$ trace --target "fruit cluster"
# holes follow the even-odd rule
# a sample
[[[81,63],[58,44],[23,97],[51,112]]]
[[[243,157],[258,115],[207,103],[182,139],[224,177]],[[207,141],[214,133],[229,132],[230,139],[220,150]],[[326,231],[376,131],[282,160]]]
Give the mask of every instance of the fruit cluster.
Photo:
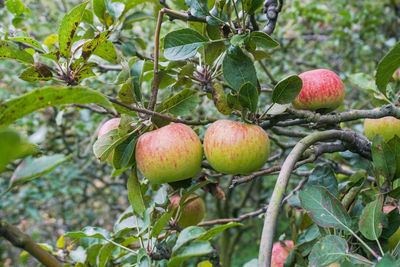
[[[145,133],[140,136],[136,145],[135,155],[137,167],[143,175],[154,184],[171,183],[191,178],[200,172],[203,158],[203,150],[201,142],[196,133],[189,127],[180,123],[173,123],[153,131]],[[234,175],[239,174],[247,175],[263,167],[269,157],[270,145],[268,134],[259,126],[227,120],[217,120],[206,130],[203,143],[205,156],[212,168],[221,173]],[[299,74],[303,84],[302,90],[292,103],[294,108],[320,112],[329,112],[334,110],[342,104],[345,93],[345,88],[339,76],[330,70],[322,69],[316,69]],[[371,141],[376,134],[383,135],[386,141],[390,139],[396,134],[400,134],[400,121],[392,116],[379,119],[366,119],[364,126],[366,135]],[[187,198],[190,203],[185,206],[185,210],[190,216],[182,215],[179,222],[182,227],[199,223],[204,216],[204,203],[202,199],[190,200],[198,197],[194,195]],[[120,118],[115,118],[106,122],[99,130],[98,137],[118,127],[120,122]],[[174,196],[170,198],[171,206],[177,206],[180,200],[180,196]],[[201,211],[198,215],[190,210]]]

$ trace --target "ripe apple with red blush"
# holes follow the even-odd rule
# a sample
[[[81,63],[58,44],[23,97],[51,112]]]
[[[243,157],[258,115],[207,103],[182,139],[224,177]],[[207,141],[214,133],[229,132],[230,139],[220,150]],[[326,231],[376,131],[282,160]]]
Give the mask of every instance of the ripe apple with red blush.
[[[147,179],[156,184],[174,182],[184,180],[193,177],[201,170],[202,156],[203,155],[201,141],[195,132],[189,127],[180,123],[173,123],[150,132],[145,133],[139,137],[136,147],[135,154],[137,166],[141,172]]]
[[[272,253],[271,263],[271,267],[283,267],[286,260],[289,255],[290,251],[294,248],[294,244],[292,240],[284,240],[283,242],[285,245],[284,247],[281,243],[281,242],[276,242],[273,244]]]
[[[227,120],[218,120],[211,125],[206,131],[204,138],[204,149],[205,155],[209,163],[216,171],[227,174],[248,174],[261,168],[266,162],[269,156],[269,151],[270,145],[268,136],[262,128],[256,125],[254,125]]]
[[[189,226],[197,225],[199,223],[203,220],[205,213],[205,203],[201,198],[194,194],[192,194],[186,199],[184,203],[184,207],[177,222],[180,227],[185,228]],[[176,207],[178,207],[181,199],[180,195],[174,195],[169,198],[171,203],[169,209]],[[177,211],[176,209],[174,216],[176,215]]]
[[[326,69],[318,69],[304,72],[299,75],[303,83],[302,90],[292,103],[295,109],[323,112],[329,112],[334,110],[342,104],[345,94],[345,87],[339,76],[335,73]]]

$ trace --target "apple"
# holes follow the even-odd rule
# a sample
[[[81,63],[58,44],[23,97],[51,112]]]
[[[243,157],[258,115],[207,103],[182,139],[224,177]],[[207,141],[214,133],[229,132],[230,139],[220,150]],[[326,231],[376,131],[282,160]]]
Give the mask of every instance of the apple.
[[[194,225],[196,225],[201,222],[204,217],[205,211],[205,204],[203,200],[196,195],[192,193],[185,201],[186,205],[185,205],[178,221],[178,225],[183,228]],[[178,195],[174,195],[169,198],[171,203],[169,209],[179,206],[180,199],[182,198]],[[177,214],[175,212],[174,216]]]
[[[114,118],[105,122],[100,128],[98,132],[98,138],[99,138],[108,132],[115,129],[118,129],[119,124],[121,119],[119,118]]]
[[[392,77],[395,82],[399,82],[400,80],[400,68],[398,69],[393,73]]]
[[[304,72],[299,75],[303,83],[302,90],[292,103],[295,109],[317,111],[329,112],[334,110],[342,104],[345,94],[345,87],[339,76],[335,73],[326,69],[318,69]]]
[[[364,131],[365,135],[368,139],[372,141],[376,135],[379,135],[383,136],[384,140],[388,141],[393,138],[395,134],[399,136],[400,138],[400,120],[395,118],[396,117],[388,116],[383,118],[375,119],[365,119],[364,122]]]
[[[286,260],[289,255],[290,251],[290,250],[294,248],[294,244],[292,240],[286,240],[282,242],[286,245],[284,246],[279,242],[274,243],[273,246],[272,250],[271,267],[283,267]]]
[[[180,123],[174,123],[144,134],[139,137],[136,147],[135,155],[138,168],[147,179],[156,184],[174,182],[193,177],[200,171],[202,160],[202,147],[200,139],[190,127]]]
[[[262,128],[256,125],[254,125],[227,120],[218,120],[211,125],[206,131],[204,138],[204,147],[205,155],[209,163],[216,171],[227,174],[248,174],[261,168],[266,162],[269,156],[269,149],[270,145],[268,136]]]

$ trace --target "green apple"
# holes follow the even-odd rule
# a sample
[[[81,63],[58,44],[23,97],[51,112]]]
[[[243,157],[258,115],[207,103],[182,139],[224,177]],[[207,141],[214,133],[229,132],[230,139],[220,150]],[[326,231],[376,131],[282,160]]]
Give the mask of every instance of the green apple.
[[[286,240],[282,242],[286,245],[284,246],[279,242],[274,243],[273,246],[272,250],[271,267],[283,267],[286,260],[289,255],[290,251],[290,250],[294,248],[294,244],[292,240]]]
[[[180,123],[174,123],[144,134],[139,137],[136,147],[135,155],[138,168],[147,179],[156,184],[174,182],[193,177],[201,170],[202,156],[202,147],[200,139],[190,127]]]
[[[368,139],[372,141],[376,135],[381,135],[385,139],[383,140],[388,141],[394,137],[394,135],[398,135],[400,138],[400,120],[395,118],[396,117],[387,116],[389,117],[385,117],[378,119],[365,119],[364,124],[364,131],[365,135]]]
[[[205,155],[209,163],[216,171],[227,174],[248,174],[261,168],[266,162],[269,156],[269,151],[270,145],[268,136],[262,128],[256,125],[247,124],[228,120],[218,120],[211,125],[206,131],[204,138],[204,147]]]
[[[345,87],[339,76],[335,73],[326,69],[317,69],[302,73],[298,76],[302,79],[303,85],[302,90],[292,103],[295,109],[317,111],[329,112],[334,110],[342,104],[345,94]]]
[[[178,225],[183,228],[194,225],[196,225],[203,220],[205,212],[205,204],[203,200],[196,195],[191,195],[185,200],[185,204],[180,216],[178,219]],[[170,209],[178,206],[181,199],[180,195],[174,195],[169,198],[171,203],[169,207]]]

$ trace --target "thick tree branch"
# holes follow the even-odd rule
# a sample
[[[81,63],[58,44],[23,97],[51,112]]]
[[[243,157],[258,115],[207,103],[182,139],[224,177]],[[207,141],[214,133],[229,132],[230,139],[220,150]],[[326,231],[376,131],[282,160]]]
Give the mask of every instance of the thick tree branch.
[[[370,142],[364,137],[352,131],[332,130],[313,133],[299,141],[290,153],[283,164],[274,189],[265,217],[259,253],[259,266],[261,267],[270,266],[273,240],[277,221],[277,218],[281,204],[282,199],[288,183],[291,174],[297,162],[306,150],[315,143],[330,140],[342,140],[350,150],[361,153],[365,156],[368,156],[367,150],[370,150]]]
[[[56,258],[47,251],[42,248],[37,244],[27,235],[20,231],[17,227],[10,225],[3,221],[0,221],[0,236],[2,236],[9,241],[15,246],[24,250],[28,252],[40,262],[44,265],[51,267],[62,267],[63,265],[59,262],[58,262]]]

